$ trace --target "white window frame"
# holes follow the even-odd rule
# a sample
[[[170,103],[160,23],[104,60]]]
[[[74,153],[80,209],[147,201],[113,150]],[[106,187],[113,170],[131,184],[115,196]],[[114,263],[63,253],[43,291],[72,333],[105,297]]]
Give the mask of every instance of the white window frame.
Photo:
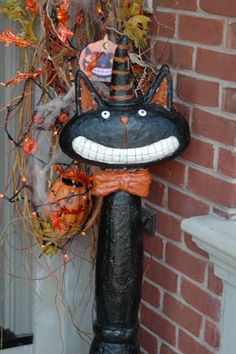
[[[18,273],[19,269],[22,268],[22,274],[23,272],[23,261],[21,252],[16,252],[14,248],[19,247],[19,238],[14,235],[11,239],[12,247],[5,245],[4,250],[5,255],[3,255],[2,260],[4,267],[7,271],[2,274],[1,279],[4,289],[3,288],[4,299],[0,308],[1,310],[1,323],[4,327],[9,329],[17,334],[23,333],[32,332],[33,320],[32,314],[33,312],[33,292],[25,281],[15,280],[12,276],[8,274],[9,269],[12,274]],[[15,76],[18,68],[18,60],[19,54],[14,46],[6,48],[2,46],[1,51],[2,71],[3,77],[0,79],[6,81]],[[9,141],[3,131],[1,138],[1,152],[5,157],[2,164],[1,171],[1,185],[4,186],[9,177],[8,176],[8,157],[7,153],[9,149]],[[12,206],[6,201],[4,202],[3,219],[1,222],[1,231],[8,228],[8,226],[11,221]],[[1,106],[5,105],[10,100],[11,96],[10,89],[1,88]],[[1,30],[5,30],[7,27],[7,21],[2,18],[1,25]]]

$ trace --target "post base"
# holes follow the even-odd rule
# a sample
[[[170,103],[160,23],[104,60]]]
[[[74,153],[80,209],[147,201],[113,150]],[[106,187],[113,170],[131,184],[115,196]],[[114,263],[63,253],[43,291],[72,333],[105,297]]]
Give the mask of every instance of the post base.
[[[122,343],[124,344],[118,343],[110,343],[100,342],[95,339],[92,344],[90,351],[90,354],[140,354],[139,344],[137,343]]]
[[[133,329],[104,329],[100,328],[96,322],[94,325],[94,330],[95,336],[90,349],[90,354],[140,354],[140,349],[137,337],[137,328]]]

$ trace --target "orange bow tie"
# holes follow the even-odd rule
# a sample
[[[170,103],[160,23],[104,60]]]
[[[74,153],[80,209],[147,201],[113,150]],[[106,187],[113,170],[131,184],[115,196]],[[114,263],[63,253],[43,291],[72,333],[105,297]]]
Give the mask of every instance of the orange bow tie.
[[[125,191],[131,194],[136,195],[142,197],[147,197],[148,195],[151,183],[151,176],[148,170],[140,170],[136,171],[128,170],[118,170],[114,171],[99,171],[95,173],[92,178],[93,184],[93,194],[97,196],[103,197],[115,192],[120,191]]]

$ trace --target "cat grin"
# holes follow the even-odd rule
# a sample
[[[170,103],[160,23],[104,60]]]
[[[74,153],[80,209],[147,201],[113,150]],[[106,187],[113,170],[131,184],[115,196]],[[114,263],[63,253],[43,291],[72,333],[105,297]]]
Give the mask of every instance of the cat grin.
[[[75,153],[79,155],[83,158],[89,160],[95,160],[101,163],[112,164],[131,164],[148,163],[153,161],[157,161],[172,155],[179,147],[179,141],[175,136],[171,136],[167,138],[143,147],[131,148],[113,148],[102,145],[86,138],[87,137],[80,136],[75,138],[72,142],[72,146]]]

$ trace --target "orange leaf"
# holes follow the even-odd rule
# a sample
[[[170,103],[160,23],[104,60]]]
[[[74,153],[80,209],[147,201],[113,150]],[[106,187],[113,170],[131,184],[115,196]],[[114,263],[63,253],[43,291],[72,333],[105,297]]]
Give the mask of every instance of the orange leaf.
[[[18,36],[14,35],[13,30],[10,28],[8,28],[6,32],[4,32],[0,33],[0,40],[1,42],[5,42],[5,46],[9,46],[12,44],[14,44],[19,47],[34,47],[34,45],[25,40]]]
[[[57,30],[61,40],[64,43],[66,43],[74,34],[67,26],[62,23],[61,22],[58,26]]]
[[[57,18],[58,22],[64,24],[66,27],[68,21],[70,17],[68,13],[69,7],[69,0],[63,0],[59,6],[59,8],[57,10]]]
[[[45,67],[46,68],[38,69],[34,72],[29,72],[23,73],[19,72],[17,76],[9,80],[8,82],[4,83],[5,82],[0,82],[0,85],[6,87],[18,84],[19,82],[32,78],[32,79],[36,78],[43,73],[47,71],[47,68]]]
[[[38,2],[36,2],[33,0],[25,0],[27,8],[26,6],[26,9],[30,11],[35,15],[37,15],[39,12],[39,7],[37,3]]]

